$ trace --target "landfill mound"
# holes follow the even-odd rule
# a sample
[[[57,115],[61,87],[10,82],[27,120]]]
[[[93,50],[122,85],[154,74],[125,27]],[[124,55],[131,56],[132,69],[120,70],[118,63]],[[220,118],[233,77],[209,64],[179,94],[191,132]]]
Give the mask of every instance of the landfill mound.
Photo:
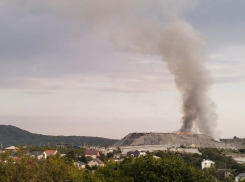
[[[203,134],[197,134],[191,133],[193,134],[177,133],[179,134],[173,133],[130,133],[121,140],[120,140],[114,145],[117,146],[132,146],[153,145],[163,145],[171,147],[174,146],[197,147],[195,148],[229,148],[234,149],[245,148],[243,147],[245,146],[240,143],[228,143],[220,141],[218,141],[214,139],[210,136]]]

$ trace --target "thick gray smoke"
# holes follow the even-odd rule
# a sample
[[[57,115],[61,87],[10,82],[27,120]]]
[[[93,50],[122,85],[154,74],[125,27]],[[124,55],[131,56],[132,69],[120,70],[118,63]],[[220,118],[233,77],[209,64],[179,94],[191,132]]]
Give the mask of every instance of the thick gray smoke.
[[[181,132],[190,132],[195,124],[199,131],[199,132],[211,135],[214,135],[214,130],[216,126],[217,115],[214,111],[214,105],[211,100],[208,96],[208,91],[212,83],[210,72],[206,68],[204,64],[207,59],[203,43],[196,32],[195,32],[191,26],[184,22],[178,22],[169,25],[164,31],[164,37],[159,44],[165,61],[167,61],[169,69],[175,76],[175,82],[178,89],[181,93],[182,98],[183,102],[182,108],[183,116],[183,124],[181,128]]]
[[[90,33],[101,36],[106,37],[112,41],[120,48],[125,50],[136,51],[145,54],[149,54],[161,56],[163,60],[167,62],[168,67],[170,71],[174,76],[177,89],[180,91],[182,99],[182,112],[183,114],[181,132],[191,132],[194,126],[202,133],[213,135],[216,124],[217,116],[214,111],[214,104],[208,96],[208,92],[212,83],[210,72],[206,69],[205,64],[207,57],[205,51],[205,45],[199,34],[185,21],[181,18],[184,13],[194,8],[196,4],[196,0],[76,0],[72,1],[64,0],[35,0],[20,0],[22,5],[40,7],[46,8],[60,17],[71,20],[75,20],[76,23],[81,22],[90,29]],[[7,1],[13,5],[16,1],[11,0]]]

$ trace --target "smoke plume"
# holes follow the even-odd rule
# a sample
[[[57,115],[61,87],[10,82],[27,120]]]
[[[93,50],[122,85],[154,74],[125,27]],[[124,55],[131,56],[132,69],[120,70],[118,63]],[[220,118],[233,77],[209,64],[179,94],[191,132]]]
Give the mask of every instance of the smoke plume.
[[[210,72],[206,68],[204,64],[207,59],[205,52],[203,41],[199,37],[192,27],[185,22],[178,22],[169,25],[164,31],[164,36],[163,40],[159,43],[160,49],[165,61],[167,61],[169,69],[175,76],[175,82],[177,87],[181,94],[183,105],[182,104],[183,119],[182,117],[183,124],[180,130],[183,132],[190,132],[195,124],[199,131],[199,132],[211,135],[214,135],[214,131],[216,124],[217,116],[214,110],[214,105],[211,100],[208,96],[208,91],[212,83]]]
[[[202,133],[208,134],[213,136],[216,125],[217,116],[214,110],[214,105],[208,94],[212,81],[211,75],[205,66],[205,61],[208,59],[205,51],[205,44],[200,35],[182,18],[184,13],[189,11],[195,8],[197,1],[193,0],[98,0],[76,0],[72,1],[64,0],[35,0],[21,0],[21,5],[29,6],[42,7],[64,19],[74,20],[74,25],[80,23],[84,25],[89,31],[95,35],[106,37],[112,41],[115,45],[124,50],[136,51],[141,53],[161,56],[163,61],[167,62],[170,72],[174,75],[176,87],[180,92],[182,100],[182,112],[183,114],[181,132],[191,132],[194,126]],[[8,3],[16,4],[16,1],[10,0]]]

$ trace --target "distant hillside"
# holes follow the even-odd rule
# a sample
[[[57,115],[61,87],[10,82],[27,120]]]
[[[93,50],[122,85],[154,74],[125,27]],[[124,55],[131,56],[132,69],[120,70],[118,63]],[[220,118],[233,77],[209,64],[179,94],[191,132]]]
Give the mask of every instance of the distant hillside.
[[[37,146],[42,145],[47,145],[49,142],[49,145],[55,145],[60,143],[74,145],[84,145],[84,143],[87,145],[112,145],[118,141],[118,140],[114,139],[110,139],[98,137],[77,136],[54,136],[48,135],[36,134],[26,131],[14,126],[8,125],[0,125],[0,142],[2,143],[3,147],[7,147],[11,145],[19,145],[21,146],[26,144],[27,145]]]

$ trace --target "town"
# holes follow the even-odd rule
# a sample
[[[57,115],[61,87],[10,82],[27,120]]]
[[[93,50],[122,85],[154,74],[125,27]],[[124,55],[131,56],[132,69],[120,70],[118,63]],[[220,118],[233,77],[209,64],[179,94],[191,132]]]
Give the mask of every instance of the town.
[[[91,175],[91,178],[95,177],[105,169],[117,166],[124,165],[125,161],[149,160],[149,158],[153,161],[161,161],[170,158],[172,161],[174,157],[181,159],[185,163],[200,171],[205,173],[206,175],[210,175],[213,179],[221,181],[240,181],[245,178],[245,166],[243,161],[235,160],[231,157],[231,154],[236,156],[240,155],[245,157],[245,150],[205,148],[196,148],[194,144],[190,146],[184,146],[165,148],[162,146],[141,146],[137,147],[133,146],[121,147],[109,146],[105,147],[99,146],[80,146],[60,143],[54,146],[24,146],[20,147],[12,146],[0,149],[0,175],[4,180],[2,171],[6,171],[9,166],[21,166],[26,165],[24,168],[32,167],[32,164],[34,168],[47,162],[50,164],[50,160],[58,160],[57,166],[63,164],[75,169],[78,173]],[[106,178],[104,173],[102,178]]]

